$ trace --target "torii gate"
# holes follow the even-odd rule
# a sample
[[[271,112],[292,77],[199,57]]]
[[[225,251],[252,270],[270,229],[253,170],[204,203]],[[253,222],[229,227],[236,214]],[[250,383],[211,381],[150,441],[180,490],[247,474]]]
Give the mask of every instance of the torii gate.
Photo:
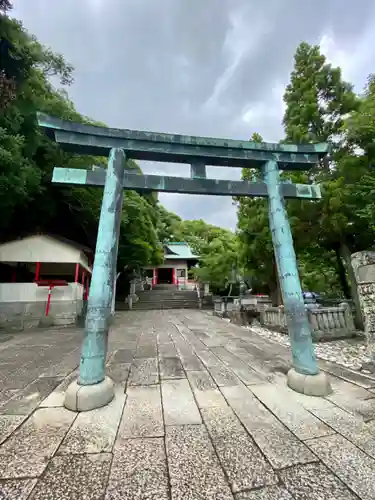
[[[56,141],[65,151],[98,156],[109,155],[108,168],[94,170],[54,168],[52,183],[105,187],[104,191],[99,224],[94,264],[90,289],[78,380],[70,385],[65,396],[65,407],[75,411],[86,411],[106,405],[114,397],[114,385],[111,379],[105,375],[105,363],[117,258],[119,232],[124,189],[146,192],[156,191],[211,195],[268,197],[270,227],[292,349],[293,366],[288,373],[288,385],[297,392],[317,396],[326,396],[331,390],[328,379],[319,369],[315,355],[310,329],[303,298],[290,226],[284,204],[284,198],[320,199],[321,194],[319,185],[294,184],[280,181],[280,170],[309,170],[329,152],[328,144],[299,145],[264,143],[138,131],[114,129],[66,121],[40,114],[37,120],[49,137]],[[191,178],[136,174],[126,170],[126,159],[162,161],[191,164]],[[263,182],[218,180],[206,178],[206,165],[260,169],[263,174]]]

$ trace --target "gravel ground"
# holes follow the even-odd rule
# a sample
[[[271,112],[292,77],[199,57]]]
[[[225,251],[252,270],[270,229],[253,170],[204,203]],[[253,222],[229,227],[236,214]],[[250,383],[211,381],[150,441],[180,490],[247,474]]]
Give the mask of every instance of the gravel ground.
[[[360,339],[356,339],[332,341],[315,344],[315,348],[317,357],[324,360],[334,362],[347,368],[358,371],[362,369],[363,373],[370,372],[362,368],[362,365],[370,362],[367,351],[366,343],[365,339]],[[279,332],[273,331],[258,325],[253,325],[250,327],[245,327],[251,330],[258,335],[274,341],[286,346],[290,346],[290,341],[288,336]]]

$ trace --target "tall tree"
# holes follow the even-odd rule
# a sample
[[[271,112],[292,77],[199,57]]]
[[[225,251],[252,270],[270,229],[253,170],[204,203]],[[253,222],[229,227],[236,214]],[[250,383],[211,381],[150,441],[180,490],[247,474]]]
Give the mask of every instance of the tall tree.
[[[355,182],[350,194],[351,205],[357,215],[371,231],[373,236],[375,229],[375,74],[370,74],[363,94],[361,97],[359,108],[349,116],[346,123],[346,127],[348,146],[352,153],[352,161],[355,165],[355,168],[362,173],[359,181]]]
[[[238,219],[237,232],[239,243],[240,260],[247,275],[252,276],[252,287],[255,293],[266,293],[270,295],[275,305],[281,303],[281,297],[276,268],[272,240],[269,225],[268,208],[268,204],[267,200],[257,198],[243,197],[235,198]],[[255,180],[261,177],[261,173],[256,169],[242,169],[242,180]],[[263,139],[258,133],[254,133],[251,137],[251,141],[261,143]]]
[[[304,202],[299,208],[296,202],[288,203],[289,209],[298,219],[297,211],[304,211],[305,215],[301,216],[300,221],[305,218],[320,221],[316,224],[312,224],[313,230],[310,236],[317,239],[327,250],[335,249],[338,269],[343,282],[343,288],[346,293],[350,290],[350,294],[356,305],[357,326],[361,326],[362,322],[358,296],[350,256],[360,242],[353,235],[361,234],[360,227],[356,227],[356,222],[361,223],[348,211],[347,198],[347,178],[353,179],[353,172],[345,154],[343,130],[346,116],[358,109],[359,103],[357,96],[353,93],[352,85],[342,80],[340,68],[334,68],[326,60],[319,47],[302,42],[296,50],[294,68],[291,75],[291,80],[285,91],[284,98],[286,109],[283,121],[286,135],[286,141],[301,143],[330,141],[333,145],[332,164],[325,163],[313,173],[312,178],[323,184],[324,190],[323,199],[319,202]],[[344,263],[349,277],[349,287],[347,282]],[[360,243],[366,245],[365,240]],[[301,230],[305,231],[302,224]]]
[[[12,8],[12,2],[11,4],[10,0],[0,0],[0,11],[4,12],[2,13],[9,12]]]
[[[94,164],[104,164],[106,159],[67,154],[45,136],[37,125],[36,112],[41,111],[62,118],[79,122],[96,123],[78,113],[65,90],[55,90],[50,81],[51,76],[57,77],[65,88],[73,79],[72,68],[63,57],[40,45],[37,40],[26,32],[20,23],[0,14],[3,37],[8,43],[7,59],[2,59],[7,76],[13,76],[16,83],[14,97],[0,113],[0,211],[2,215],[0,221],[1,239],[8,239],[26,232],[42,231],[59,234],[80,243],[95,247],[96,238],[102,195],[102,189],[71,187],[57,187],[50,182],[54,165],[61,165],[74,168],[87,168]],[[130,192],[125,195],[121,225],[119,248],[119,265],[134,268],[160,261],[162,254],[156,231],[158,219],[153,196]],[[128,168],[140,169],[136,163],[129,161]]]
[[[340,139],[345,116],[350,113],[358,107],[358,101],[353,91],[352,85],[342,80],[341,69],[332,67],[326,60],[325,56],[321,54],[319,46],[312,46],[303,41],[297,48],[294,58],[294,68],[291,74],[291,82],[287,85],[284,95],[284,101],[287,106],[283,120],[286,136],[286,141],[298,143],[323,142],[329,141],[335,143]]]

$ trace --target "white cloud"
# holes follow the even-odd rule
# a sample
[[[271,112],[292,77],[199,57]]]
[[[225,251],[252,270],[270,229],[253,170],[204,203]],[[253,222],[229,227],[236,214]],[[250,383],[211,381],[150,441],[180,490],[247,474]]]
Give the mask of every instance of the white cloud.
[[[229,16],[230,20],[231,28],[226,35],[223,48],[228,63],[225,69],[216,81],[211,95],[208,100],[204,103],[204,108],[208,110],[214,106],[218,106],[221,94],[227,90],[240,67],[244,62],[245,56],[247,56],[246,61],[251,53],[255,54],[263,39],[269,30],[269,26],[265,18],[253,19],[253,23],[251,29],[251,33],[249,33],[249,26],[244,15],[247,7],[230,12]]]
[[[339,45],[332,34],[328,32],[322,36],[319,44],[322,52],[333,66],[337,66],[341,67],[344,79],[354,84],[356,91],[361,92],[365,84],[368,74],[372,67],[375,69],[375,54],[373,48],[375,45],[375,25],[370,25],[360,38],[356,42],[351,41],[350,46],[343,47]]]

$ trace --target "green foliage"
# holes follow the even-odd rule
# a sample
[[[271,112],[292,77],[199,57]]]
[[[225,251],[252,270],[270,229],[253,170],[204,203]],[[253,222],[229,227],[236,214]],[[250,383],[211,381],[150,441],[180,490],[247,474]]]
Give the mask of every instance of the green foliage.
[[[232,275],[232,269],[234,265],[240,271],[238,239],[234,233],[228,230],[209,224],[202,220],[183,220],[163,207],[159,205],[160,219],[159,235],[160,241],[183,241],[189,244],[195,254],[200,256],[199,267],[194,269],[194,275],[203,282],[210,283],[212,291],[215,293],[221,294],[228,290],[228,285]]]
[[[195,271],[196,276],[203,282],[210,283],[212,292],[219,294],[223,294],[228,287],[233,275],[234,268],[239,272],[239,255],[238,240],[234,234],[223,229],[221,234],[200,246],[201,250],[199,267]]]
[[[275,271],[274,255],[271,235],[269,227],[268,208],[268,203],[266,199],[248,198],[240,197],[235,200],[237,205],[239,252],[240,261],[245,270],[246,274],[252,276],[252,283],[253,291],[273,294],[277,287],[277,283]],[[261,176],[261,173],[255,169],[243,169],[241,177],[245,180],[255,180]],[[260,143],[264,140],[258,133],[254,133],[250,139],[251,141]]]
[[[10,1],[11,0],[0,0],[0,11],[6,12],[11,10],[12,9],[12,5]]]
[[[303,287],[323,292],[339,293],[340,286],[345,286],[342,270],[343,260],[348,264],[348,252],[371,247],[374,243],[375,213],[375,77],[371,74],[362,97],[354,95],[351,84],[342,80],[340,68],[333,68],[320,52],[319,47],[302,42],[297,49],[294,68],[284,96],[286,107],[284,118],[285,142],[312,142],[331,141],[334,146],[331,164],[321,164],[309,174],[294,173],[288,176],[296,182],[318,182],[322,184],[323,196],[320,201],[292,200],[287,203]],[[11,8],[11,2],[0,0],[1,55],[0,88],[0,231],[3,240],[27,232],[43,231],[58,234],[91,247],[95,246],[102,195],[101,188],[57,187],[50,182],[54,165],[75,168],[106,164],[106,159],[67,154],[45,136],[37,125],[36,112],[40,111],[66,119],[89,123],[95,123],[78,113],[65,88],[73,81],[73,69],[62,56],[43,46],[16,21],[10,19],[3,13]],[[195,272],[202,281],[209,282],[216,293],[226,292],[235,267],[238,273],[253,276],[253,291],[275,294],[278,289],[271,235],[269,230],[267,200],[243,198],[234,200],[238,209],[238,233],[207,224],[203,220],[185,221],[160,205],[155,194],[143,195],[128,191],[124,197],[120,234],[118,266],[130,273],[145,265],[161,263],[163,242],[170,241],[186,241],[201,258],[200,266]],[[242,179],[255,180],[262,176],[256,169],[245,169],[242,174]],[[56,90],[51,83],[51,78],[59,81],[64,89]],[[130,161],[127,166],[141,172],[136,162]],[[263,138],[255,132],[250,140],[261,142]]]
[[[357,107],[357,99],[352,89],[352,85],[341,80],[341,68],[334,68],[326,62],[325,56],[321,54],[319,46],[312,46],[303,41],[297,48],[295,55],[295,64],[291,76],[291,83],[286,87],[284,98],[286,109],[283,121],[285,127],[286,141],[301,143],[332,141],[335,135],[341,132],[345,115]]]
[[[364,95],[360,97],[355,95],[350,84],[342,80],[340,68],[334,68],[327,63],[318,46],[311,46],[303,41],[297,48],[290,83],[286,88],[284,98],[286,109],[283,121],[285,132],[284,142],[301,143],[330,141],[334,146],[331,164],[325,163],[318,166],[308,176],[304,173],[287,173],[288,178],[295,182],[306,183],[310,181],[320,182],[323,193],[322,199],[317,201],[301,200],[289,200],[286,204],[292,229],[303,287],[326,293],[339,293],[341,285],[347,292],[348,287],[347,280],[342,272],[344,254],[349,267],[348,252],[367,248],[373,244],[375,172],[369,168],[369,160],[373,158],[375,140],[375,77],[370,77]],[[277,287],[271,237],[268,227],[267,201],[256,199],[237,199],[238,213],[238,235],[240,242],[241,260],[247,272],[254,275],[254,285],[272,293]],[[245,170],[241,176],[245,179],[254,179],[257,171]],[[262,138],[256,132],[250,140],[261,142]],[[353,154],[356,147],[362,148],[366,154]]]
[[[4,240],[28,232],[43,231],[57,234],[94,248],[95,244],[103,189],[72,187],[57,187],[50,182],[54,165],[75,168],[86,168],[92,165],[105,164],[106,159],[66,154],[54,143],[45,137],[37,125],[36,112],[40,111],[66,119],[94,123],[76,111],[65,90],[56,90],[49,81],[51,77],[59,78],[61,85],[69,85],[73,79],[71,66],[65,62],[63,57],[42,46],[24,30],[21,24],[4,16],[0,16],[1,25],[8,44],[5,73],[8,78],[13,78],[16,83],[14,99],[10,101],[0,115],[0,209],[2,216],[0,223],[1,235]],[[158,219],[154,196],[142,196],[134,192],[127,192],[124,199],[119,248],[119,265],[133,270],[143,265],[161,262],[162,254],[157,232]],[[135,162],[129,160],[128,168],[141,170]]]

